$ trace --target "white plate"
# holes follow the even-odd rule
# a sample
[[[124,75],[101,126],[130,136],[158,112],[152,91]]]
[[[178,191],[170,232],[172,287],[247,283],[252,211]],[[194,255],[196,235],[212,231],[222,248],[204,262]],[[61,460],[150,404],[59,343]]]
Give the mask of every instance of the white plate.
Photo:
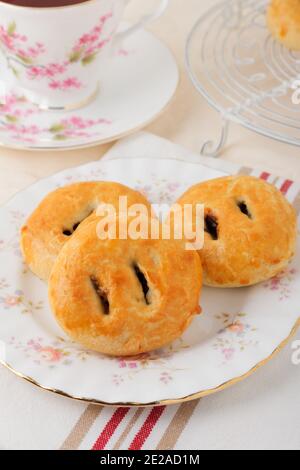
[[[207,395],[234,383],[248,375],[273,356],[286,342],[299,325],[300,249],[296,258],[285,273],[272,281],[250,288],[223,290],[205,288],[201,302],[204,309],[204,315],[197,318],[182,339],[166,349],[139,357],[127,359],[113,359],[90,352],[71,342],[57,325],[50,311],[47,296],[47,286],[30,273],[23,263],[18,246],[19,240],[19,228],[40,200],[50,191],[57,187],[74,181],[97,180],[113,180],[143,191],[155,203],[164,202],[171,203],[191,185],[199,181],[224,175],[219,172],[201,165],[172,160],[129,159],[97,162],[63,172],[40,181],[17,195],[4,207],[0,209],[0,338],[3,342],[1,362],[17,374],[44,388],[71,397],[97,403],[131,405],[168,404]]]
[[[63,150],[91,146],[111,141],[144,127],[157,117],[167,106],[176,92],[179,80],[179,74],[177,65],[172,55],[167,47],[153,35],[145,31],[140,31],[127,40],[122,49],[117,51],[102,76],[99,93],[94,101],[88,105],[76,111],[43,111],[19,95],[11,94],[5,97],[6,104],[0,107],[0,143],[8,147],[36,150]]]

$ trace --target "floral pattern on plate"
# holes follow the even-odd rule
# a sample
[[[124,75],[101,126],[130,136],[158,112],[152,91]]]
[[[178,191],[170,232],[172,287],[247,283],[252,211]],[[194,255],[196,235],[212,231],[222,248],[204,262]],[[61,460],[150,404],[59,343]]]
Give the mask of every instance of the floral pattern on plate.
[[[12,237],[17,241],[19,227],[41,199],[41,195],[70,182],[96,180],[115,181],[133,188],[142,189],[152,202],[172,203],[190,186],[200,181],[221,176],[225,173],[199,165],[170,160],[122,159],[92,163],[65,171],[37,183],[32,187],[20,193],[0,210],[2,220],[0,238],[4,243],[0,253],[0,341],[6,345],[6,361],[11,368],[41,384],[49,388],[62,391],[68,395],[111,403],[146,403],[168,399],[174,400],[204,391],[214,391],[225,383],[230,383],[253,370],[273,354],[289,336],[299,321],[299,278],[300,249],[286,272],[266,283],[248,288],[233,290],[204,288],[202,297],[203,315],[197,317],[183,338],[170,347],[137,357],[125,358],[111,358],[86,350],[66,339],[51,314],[47,294],[47,286],[33,276],[30,271],[24,271],[22,260],[9,243]]]
[[[12,210],[9,214],[10,224],[10,230],[9,237],[5,239],[0,239],[0,253],[6,251],[10,251],[20,258],[22,257],[21,252],[19,240],[19,236],[21,227],[25,219],[25,214],[20,211],[16,210]]]
[[[135,188],[138,192],[139,191],[150,200],[154,201],[157,204],[170,204],[174,203],[174,195],[182,185],[182,182],[176,181],[172,182],[161,179],[156,176],[158,175],[151,174],[149,177],[149,184],[143,186],[140,181],[137,181]]]
[[[38,301],[35,301],[28,299],[22,290],[15,289],[15,290],[3,292],[3,285],[9,287],[8,284],[1,284],[6,281],[4,280],[1,281],[0,296],[0,305],[5,309],[3,310],[8,310],[17,309],[20,313],[25,314],[32,314],[43,309],[44,303],[42,300]]]
[[[117,374],[113,374],[112,380],[114,385],[118,386],[126,380],[134,380],[136,376],[142,371],[144,372],[154,370],[157,379],[163,383],[167,384],[174,379],[175,374],[178,372],[182,372],[182,369],[168,366],[168,360],[181,351],[191,348],[188,344],[185,344],[183,340],[180,340],[168,347],[161,350],[142,354],[138,356],[113,359],[118,365],[118,367],[121,371]]]
[[[225,363],[234,359],[235,355],[239,352],[243,352],[250,347],[254,347],[259,345],[258,335],[256,335],[257,329],[246,320],[247,314],[243,313],[233,314],[227,313],[223,313],[216,316],[217,319],[223,322],[224,326],[218,333],[214,344],[214,348],[221,353]]]
[[[290,298],[292,293],[289,286],[295,277],[298,273],[297,269],[293,267],[294,268],[288,268],[280,273],[269,281],[264,284],[264,287],[269,290],[278,293],[280,302]]]
[[[22,352],[26,359],[31,361],[36,365],[42,366],[45,365],[51,369],[55,368],[60,365],[67,366],[71,366],[74,360],[86,361],[86,360],[90,353],[87,351],[68,347],[67,342],[62,338],[57,338],[50,343],[41,337],[29,339],[26,343],[20,341],[15,337],[11,337],[9,344],[13,348]]]

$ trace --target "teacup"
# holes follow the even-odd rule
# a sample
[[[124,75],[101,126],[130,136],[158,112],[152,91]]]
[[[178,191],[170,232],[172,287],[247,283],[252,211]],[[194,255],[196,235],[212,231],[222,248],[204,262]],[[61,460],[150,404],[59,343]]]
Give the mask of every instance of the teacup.
[[[160,0],[159,6],[153,14],[145,16],[139,23],[122,32],[117,32],[125,9],[130,0],[88,0],[67,6],[39,8],[14,5],[0,1],[0,55],[1,87],[7,93],[12,89],[20,91],[30,100],[44,109],[74,109],[85,105],[94,98],[98,90],[101,73],[101,67],[108,67],[111,51],[120,44],[127,37],[143,27],[149,22],[159,17],[164,11],[168,5],[169,0]]]

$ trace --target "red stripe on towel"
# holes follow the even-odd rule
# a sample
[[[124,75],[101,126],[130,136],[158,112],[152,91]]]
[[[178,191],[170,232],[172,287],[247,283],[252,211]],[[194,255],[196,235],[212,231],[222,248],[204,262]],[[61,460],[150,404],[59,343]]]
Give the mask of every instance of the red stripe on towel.
[[[111,418],[106,425],[93,446],[92,450],[101,450],[105,449],[106,446],[118,427],[121,423],[129,411],[129,408],[118,408],[114,413]]]
[[[140,450],[143,446],[156,425],[165,409],[165,406],[161,406],[159,407],[153,408],[147,417],[144,423],[136,435],[129,448],[129,450]]]
[[[283,184],[280,189],[283,194],[286,195],[293,184],[293,181],[289,180],[286,180]]]
[[[267,172],[263,172],[260,176],[260,178],[266,181],[268,180],[271,175],[269,175],[271,174]]]

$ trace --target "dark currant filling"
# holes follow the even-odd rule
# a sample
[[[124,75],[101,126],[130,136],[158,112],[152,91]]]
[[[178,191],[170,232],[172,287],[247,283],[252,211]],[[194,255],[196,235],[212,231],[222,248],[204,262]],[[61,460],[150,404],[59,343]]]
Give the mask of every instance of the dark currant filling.
[[[218,240],[218,221],[216,217],[211,214],[207,214],[205,217],[205,232],[206,232],[210,235],[213,240]]]
[[[148,282],[144,274],[136,263],[133,263],[133,268],[136,276],[141,286],[146,304],[149,305],[151,304],[149,297],[150,288],[149,287]]]
[[[63,230],[63,234],[68,237],[72,236],[73,234],[78,228],[83,221],[91,215],[94,211],[92,211],[88,213],[86,217],[85,217],[81,220],[75,223],[71,229],[65,229]]]
[[[95,292],[97,295],[102,307],[104,315],[109,315],[110,311],[110,306],[107,294],[101,286],[98,280],[93,276],[91,276],[90,279],[91,282]]]
[[[70,236],[76,231],[79,226],[81,222],[77,222],[72,228],[72,230],[67,230],[69,229],[64,230],[63,233],[64,235],[69,237]]]
[[[237,204],[239,209],[240,209],[240,211],[250,219],[252,219],[252,217],[251,213],[248,208],[247,204],[243,201],[239,201]]]

